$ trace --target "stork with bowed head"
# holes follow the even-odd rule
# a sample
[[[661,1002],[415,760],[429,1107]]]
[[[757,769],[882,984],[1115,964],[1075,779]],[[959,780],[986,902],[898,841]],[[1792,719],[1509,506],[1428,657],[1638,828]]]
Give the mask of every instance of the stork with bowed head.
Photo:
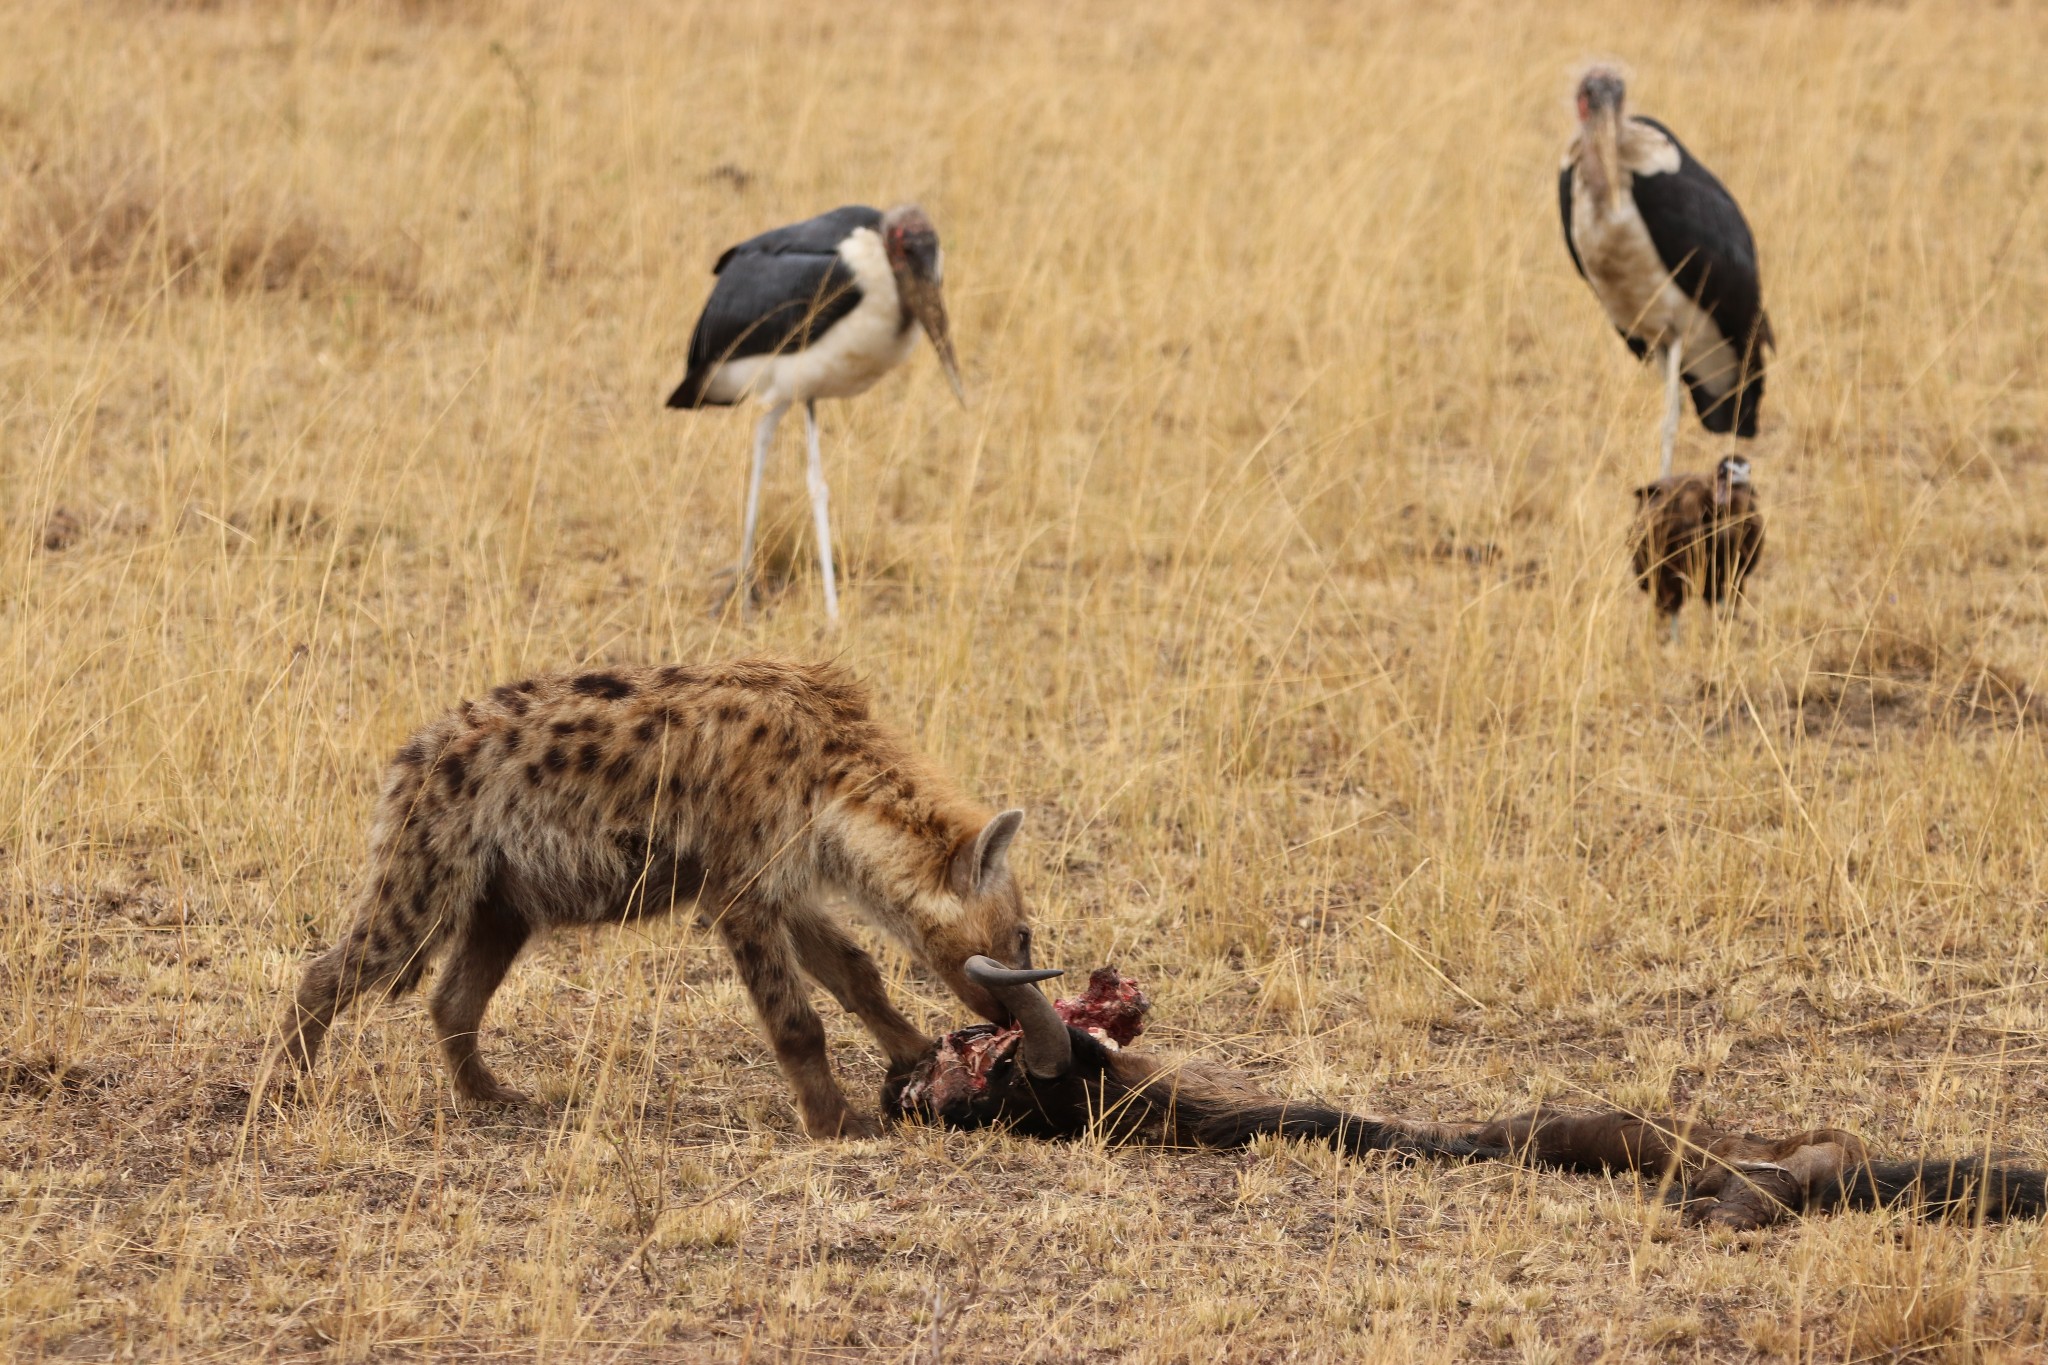
[[[723,252],[713,269],[717,280],[691,337],[687,374],[666,402],[672,408],[728,406],[752,399],[767,405],[755,434],[736,589],[744,612],[751,601],[749,582],[763,473],[773,433],[792,403],[805,406],[809,482],[827,617],[837,622],[838,604],[828,509],[829,496],[819,448],[816,401],[860,395],[908,357],[920,330],[930,340],[956,397],[966,406],[944,302],[942,253],[935,228],[921,207],[903,204],[884,213],[866,206],[849,206],[761,234]]]
[[[1639,360],[1655,355],[1665,367],[1668,400],[1662,432],[1660,477],[1670,477],[1681,408],[1681,384],[1690,391],[1701,423],[1709,432],[1754,438],[1764,389],[1763,351],[1776,345],[1763,307],[1756,246],[1749,226],[1733,196],[1659,121],[1628,113],[1623,75],[1610,66],[1594,66],[1581,77],[1575,94],[1579,129],[1566,151],[1558,181],[1566,247],[1614,326]]]

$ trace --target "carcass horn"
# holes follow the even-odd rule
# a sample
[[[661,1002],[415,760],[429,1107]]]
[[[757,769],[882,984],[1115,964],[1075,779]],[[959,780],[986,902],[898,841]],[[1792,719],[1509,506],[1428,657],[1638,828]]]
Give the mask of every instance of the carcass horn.
[[[1063,975],[1059,969],[1010,969],[985,956],[975,955],[968,958],[963,967],[968,978],[989,991],[1005,1006],[1023,1029],[1023,1051],[1026,1068],[1033,1077],[1047,1081],[1064,1075],[1072,1068],[1072,1044],[1066,1024],[1035,983]]]

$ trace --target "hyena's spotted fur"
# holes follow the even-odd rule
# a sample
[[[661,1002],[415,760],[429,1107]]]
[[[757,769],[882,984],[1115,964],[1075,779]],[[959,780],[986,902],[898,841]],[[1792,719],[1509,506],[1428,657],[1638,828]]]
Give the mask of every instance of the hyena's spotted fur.
[[[617,922],[695,900],[731,952],[812,1136],[873,1133],[873,1119],[850,1108],[827,1066],[824,1033],[800,973],[808,975],[863,1021],[897,1067],[914,1062],[929,1042],[889,1001],[875,963],[824,910],[835,893],[936,972],[970,1008],[1000,1022],[1004,1008],[962,972],[971,954],[1028,966],[1026,908],[1004,860],[1022,813],[990,814],[871,715],[867,690],[836,666],[757,659],[712,666],[613,668],[504,685],[421,729],[396,755],[376,812],[369,867],[353,922],[339,943],[308,965],[284,1026],[284,1061],[309,1067],[335,1015],[359,997],[408,991],[438,953],[447,959],[428,1006],[456,1092],[471,1102],[518,1102],[482,1062],[476,1039],[484,1008],[529,936],[547,924]]]

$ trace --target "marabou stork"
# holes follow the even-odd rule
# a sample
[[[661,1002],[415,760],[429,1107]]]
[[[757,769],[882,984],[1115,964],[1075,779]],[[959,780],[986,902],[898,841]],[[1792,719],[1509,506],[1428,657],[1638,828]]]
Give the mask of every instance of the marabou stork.
[[[1724,186],[1659,121],[1626,113],[1624,79],[1610,67],[1593,67],[1579,81],[1575,98],[1580,128],[1565,153],[1558,182],[1565,241],[1576,265],[1631,351],[1641,360],[1655,352],[1665,365],[1667,389],[1660,477],[1670,476],[1681,404],[1680,380],[1690,389],[1700,420],[1709,432],[1754,438],[1764,386],[1763,349],[1776,345],[1762,303],[1755,241],[1740,208]]]
[[[1658,616],[1668,619],[1672,641],[1678,639],[1678,613],[1688,595],[1696,593],[1708,605],[1727,600],[1732,608],[1761,552],[1765,535],[1747,460],[1739,456],[1723,457],[1711,479],[1695,474],[1668,476],[1636,490],[1637,516],[1632,561],[1640,588],[1651,593]]]
[[[917,205],[901,205],[884,214],[867,206],[848,206],[761,234],[726,250],[714,265],[716,283],[692,334],[686,376],[666,401],[673,408],[733,405],[751,397],[768,405],[756,429],[736,589],[745,611],[763,470],[774,431],[792,403],[805,406],[809,493],[812,500],[827,617],[837,621],[838,607],[828,512],[828,494],[819,447],[815,400],[859,395],[909,355],[920,328],[931,341],[955,395],[965,404],[942,292],[942,255],[936,230]]]

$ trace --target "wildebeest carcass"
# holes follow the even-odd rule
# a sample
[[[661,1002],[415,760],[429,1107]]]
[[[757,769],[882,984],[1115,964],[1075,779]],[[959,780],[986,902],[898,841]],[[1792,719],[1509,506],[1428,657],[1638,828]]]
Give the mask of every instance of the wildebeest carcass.
[[[988,959],[969,958],[965,971],[1010,1010],[1013,1026],[976,1025],[942,1037],[914,1067],[893,1070],[883,1086],[884,1116],[917,1118],[964,1130],[1000,1125],[1030,1138],[1071,1139],[1096,1131],[1116,1140],[1175,1146],[1234,1147],[1268,1134],[1324,1142],[1351,1155],[1383,1150],[1447,1157],[1490,1155],[1463,1138],[1413,1132],[1401,1125],[1271,1096],[1225,1068],[1128,1050],[1150,1005],[1136,983],[1107,967],[1095,971],[1083,996],[1053,1004],[1034,983],[1063,974],[1058,969],[1013,970]]]
[[[1852,1134],[1827,1128],[1775,1139],[1673,1117],[1646,1117],[1615,1111],[1539,1110],[1501,1120],[1436,1122],[1362,1115],[1275,1097],[1221,1067],[1129,1050],[1149,1006],[1136,983],[1107,967],[1095,971],[1083,996],[1051,1003],[1034,983],[1062,974],[1056,970],[1014,970],[984,958],[968,960],[967,973],[1001,1001],[1018,1022],[1010,1027],[980,1025],[944,1036],[912,1067],[893,1070],[883,1088],[883,1112],[965,1130],[998,1126],[1029,1137],[1072,1140],[1095,1132],[1117,1141],[1232,1148],[1267,1134],[1322,1142],[1353,1156],[1375,1151],[1465,1159],[1510,1158],[1568,1170],[1636,1172],[1660,1182],[1691,1222],[1755,1229],[1802,1211],[1902,1206],[1924,1216],[1963,1216],[1994,1220],[2048,1215],[2048,1172],[1976,1159],[1880,1161]]]
[[[1679,638],[1677,614],[1688,596],[1696,594],[1709,605],[1738,599],[1763,547],[1763,527],[1747,459],[1732,455],[1720,461],[1711,479],[1697,474],[1672,475],[1636,489],[1637,514],[1631,563],[1641,589],[1651,593],[1658,617],[1668,620],[1672,640]]]

